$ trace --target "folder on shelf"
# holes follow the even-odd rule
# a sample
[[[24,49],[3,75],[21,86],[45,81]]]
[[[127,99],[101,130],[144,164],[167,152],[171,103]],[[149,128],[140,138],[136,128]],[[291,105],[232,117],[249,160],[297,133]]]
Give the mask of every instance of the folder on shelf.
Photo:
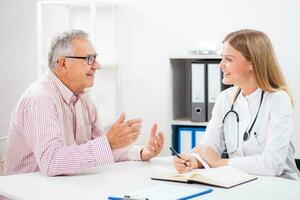
[[[208,121],[211,119],[212,111],[214,104],[218,96],[222,89],[221,75],[221,71],[218,63],[212,63],[208,62],[207,64],[208,78],[208,87],[207,94],[208,98],[207,120]]]
[[[205,127],[179,127],[178,130],[178,152],[186,154],[191,152],[191,150],[197,145],[201,143],[199,142],[203,139],[205,131]]]
[[[257,177],[253,175],[251,175],[233,167],[227,166],[223,166],[221,167],[213,168],[199,169],[195,169],[189,172],[184,173],[180,174],[175,172],[165,174],[152,177],[153,180],[171,181],[175,182],[192,183],[197,183],[215,186],[218,187],[226,188],[230,188],[250,181],[257,179]]]
[[[200,127],[196,129],[195,134],[195,146],[200,145],[202,140],[203,140],[205,131],[206,129],[204,127]]]
[[[205,76],[206,72],[205,67],[205,63],[192,63],[191,66],[191,121],[200,122],[205,122],[206,120],[206,107],[205,102],[206,98],[205,94],[206,84]]]
[[[193,147],[193,142],[194,144],[193,137],[193,130],[187,127],[182,127],[184,128],[178,128],[178,153],[182,154],[183,153],[185,154],[190,153]]]

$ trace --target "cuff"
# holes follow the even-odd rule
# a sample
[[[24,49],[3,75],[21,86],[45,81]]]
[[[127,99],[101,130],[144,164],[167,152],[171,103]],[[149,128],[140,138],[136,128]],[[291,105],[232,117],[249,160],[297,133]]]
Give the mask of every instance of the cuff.
[[[143,146],[139,145],[133,145],[135,146],[131,146],[128,150],[128,159],[131,160],[138,160],[138,161],[142,160],[141,157],[141,152],[143,148]]]
[[[95,156],[97,164],[100,165],[105,165],[109,164],[114,163],[114,159],[111,147],[110,146],[108,139],[106,135],[101,135],[103,136],[98,137],[93,140],[91,140],[91,144],[94,151]]]
[[[194,157],[201,163],[204,168],[210,168],[210,167],[206,161],[204,161],[204,160],[199,154],[195,153],[191,153],[190,155]]]

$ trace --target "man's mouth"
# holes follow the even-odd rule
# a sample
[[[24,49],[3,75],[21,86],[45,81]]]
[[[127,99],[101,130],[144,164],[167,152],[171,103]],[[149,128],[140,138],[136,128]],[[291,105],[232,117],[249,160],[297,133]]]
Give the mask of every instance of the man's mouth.
[[[86,74],[87,76],[94,77],[95,75],[95,73],[89,73],[91,74]]]

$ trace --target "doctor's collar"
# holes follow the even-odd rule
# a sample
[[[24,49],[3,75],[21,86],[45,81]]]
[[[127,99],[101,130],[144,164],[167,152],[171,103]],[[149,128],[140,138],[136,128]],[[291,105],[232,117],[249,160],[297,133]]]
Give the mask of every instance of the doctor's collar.
[[[262,91],[262,89],[260,88],[258,88],[250,94],[245,96],[244,96],[242,90],[241,93],[243,95],[240,95],[246,98],[247,99],[254,97],[256,98],[256,97],[261,95]]]

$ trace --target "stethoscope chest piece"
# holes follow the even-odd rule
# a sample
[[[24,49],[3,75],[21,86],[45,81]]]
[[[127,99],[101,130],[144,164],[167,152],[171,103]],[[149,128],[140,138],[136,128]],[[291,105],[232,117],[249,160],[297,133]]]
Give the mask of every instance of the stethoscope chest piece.
[[[243,141],[247,141],[249,138],[250,134],[246,131],[244,132]]]

